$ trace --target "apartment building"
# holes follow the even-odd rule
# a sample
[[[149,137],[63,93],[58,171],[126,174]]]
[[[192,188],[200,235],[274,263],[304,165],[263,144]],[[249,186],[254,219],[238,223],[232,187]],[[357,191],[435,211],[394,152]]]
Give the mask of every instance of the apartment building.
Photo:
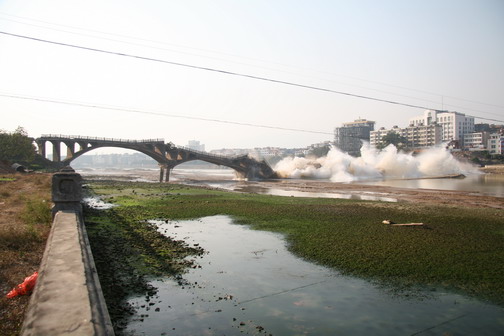
[[[388,130],[383,127],[376,131],[372,131],[370,134],[370,144],[376,147],[380,146],[382,143],[381,139],[390,132],[394,132],[405,138],[407,140],[406,147],[412,149],[419,149],[433,146],[441,143],[442,135],[442,130],[441,126],[435,123],[432,123],[428,125],[416,125],[418,126],[411,125],[405,128],[400,128],[396,126]]]
[[[489,152],[489,154],[494,155],[500,155],[504,154],[504,135],[502,134],[497,133],[493,133],[489,135],[489,136],[487,148]]]
[[[415,126],[429,125],[435,123],[441,126],[441,142],[459,141],[463,147],[464,145],[464,135],[470,133],[474,133],[474,118],[458,112],[453,112],[433,110],[426,110],[422,116],[418,116],[410,119],[409,124]]]
[[[370,141],[370,132],[374,130],[375,122],[364,119],[358,119],[352,122],[343,123],[343,127],[339,127],[335,128],[334,133],[334,144],[342,151],[354,156],[358,156],[360,153],[360,149],[362,145],[362,141]]]
[[[489,137],[489,133],[487,132],[473,132],[475,133],[470,133],[464,134],[463,145],[464,143],[464,149],[466,149],[470,151],[482,151],[487,149]]]

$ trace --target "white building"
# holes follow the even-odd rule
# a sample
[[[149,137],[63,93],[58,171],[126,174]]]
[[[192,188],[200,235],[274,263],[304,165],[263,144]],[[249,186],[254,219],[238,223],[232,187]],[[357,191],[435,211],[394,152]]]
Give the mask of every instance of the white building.
[[[416,125],[418,126],[411,125],[405,128],[400,128],[396,126],[389,130],[387,130],[383,127],[376,131],[372,131],[370,134],[370,144],[376,147],[381,144],[381,139],[390,132],[394,132],[407,139],[406,147],[413,149],[419,149],[433,146],[441,143],[441,133],[442,131],[441,126],[435,123],[432,123],[428,125]]]
[[[391,129],[386,129],[383,127],[375,131],[371,131],[370,134],[370,144],[375,147],[378,147],[382,143],[381,139],[391,131],[396,133],[402,136],[402,129],[397,126],[393,126],[393,128]]]
[[[493,133],[489,135],[487,150],[488,149],[490,155],[504,154],[504,135],[502,135],[498,133]]]
[[[454,140],[459,141],[463,147],[464,136],[465,134],[474,132],[474,118],[458,112],[453,112],[433,110],[426,110],[423,115],[410,119],[410,125],[416,126],[425,125],[436,123],[441,126],[441,137],[443,142],[448,142]]]
[[[464,134],[463,142],[464,144],[464,149],[466,149],[470,151],[483,151],[487,149],[488,142],[489,136],[488,132],[476,132],[474,133],[470,133]]]

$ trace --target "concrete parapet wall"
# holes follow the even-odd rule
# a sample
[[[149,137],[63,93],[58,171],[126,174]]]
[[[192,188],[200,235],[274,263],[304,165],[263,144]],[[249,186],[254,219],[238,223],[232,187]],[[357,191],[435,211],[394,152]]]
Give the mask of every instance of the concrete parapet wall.
[[[35,335],[114,335],[113,330],[97,276],[84,225],[79,211],[63,210],[56,213],[43,257],[36,286],[32,295],[21,333],[22,336]]]

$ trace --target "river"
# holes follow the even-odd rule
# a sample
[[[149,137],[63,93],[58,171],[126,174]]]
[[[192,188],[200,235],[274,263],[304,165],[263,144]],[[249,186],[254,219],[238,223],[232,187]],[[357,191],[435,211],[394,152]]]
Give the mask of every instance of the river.
[[[504,308],[452,293],[440,288],[418,288],[403,292],[361,279],[345,276],[336,271],[304,261],[289,253],[283,236],[275,233],[251,230],[246,226],[233,224],[232,218],[225,216],[213,216],[186,221],[152,221],[161,233],[202,247],[209,253],[195,259],[196,266],[183,276],[183,281],[168,278],[152,279],[151,284],[159,290],[155,297],[132,297],[130,302],[137,310],[127,328],[126,334],[142,335],[381,335],[501,335],[504,328]],[[179,169],[172,170],[171,181],[189,184],[202,185],[238,191],[267,193],[287,196],[332,197],[395,201],[395,199],[378,194],[310,193],[283,189],[280,180],[276,187],[263,187],[260,182],[236,180],[233,171],[226,169]],[[490,179],[481,174],[462,179],[360,181],[352,183],[386,185],[404,188],[427,188],[481,192],[483,188],[485,194],[503,197],[504,178]],[[117,170],[79,170],[85,177],[123,180],[157,182],[160,172],[156,169]],[[307,180],[289,179],[293,182],[306,183]],[[330,184],[334,182],[317,180]]]
[[[163,234],[203,247],[209,253],[196,259],[197,266],[184,275],[185,282],[179,282],[169,279],[157,279],[150,283],[159,289],[156,297],[132,297],[130,303],[137,308],[137,313],[126,330],[135,335],[385,335],[501,335],[504,328],[504,308],[454,294],[438,288],[421,288],[400,292],[359,279],[342,275],[336,271],[307,262],[289,253],[282,235],[274,233],[252,230],[245,226],[233,224],[232,219],[226,216],[214,216],[186,221],[152,221]]]
[[[325,193],[321,192],[309,193],[282,189],[282,183],[277,183],[276,187],[266,186],[257,181],[248,181],[237,179],[233,170],[225,168],[221,169],[177,168],[171,171],[170,181],[195,185],[202,185],[236,191],[251,192],[284,196],[322,197],[341,198],[358,198],[366,200],[373,200],[394,201],[389,197],[381,197],[363,193],[359,194]],[[359,185],[370,185],[412,189],[425,189],[475,192],[491,196],[504,197],[504,175],[488,174],[470,174],[463,178],[430,179],[426,178],[415,179],[411,178],[407,179],[368,179],[338,184]],[[135,181],[159,182],[159,170],[155,168],[135,169],[125,169],[111,168],[91,169],[76,169],[83,176]],[[325,179],[299,179],[291,178],[283,180],[294,183],[324,182],[329,185],[338,183]]]

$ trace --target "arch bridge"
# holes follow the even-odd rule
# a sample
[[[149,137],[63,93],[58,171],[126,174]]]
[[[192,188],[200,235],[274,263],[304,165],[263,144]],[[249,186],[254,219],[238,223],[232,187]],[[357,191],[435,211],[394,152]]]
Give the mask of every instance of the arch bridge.
[[[182,163],[194,160],[199,160],[228,167],[233,169],[237,172],[239,176],[250,179],[264,179],[277,177],[272,168],[263,160],[261,161],[251,158],[246,155],[240,156],[228,156],[216,155],[179,146],[169,143],[165,143],[163,139],[131,140],[77,136],[51,135],[43,135],[35,140],[38,147],[38,154],[46,159],[46,145],[48,142],[52,144],[52,161],[62,167],[70,164],[75,159],[84,154],[97,148],[110,147],[123,148],[138,151],[152,158],[159,163],[160,171],[160,182],[165,181],[169,181],[170,171],[176,166]],[[66,157],[61,160],[61,144],[64,144],[66,148]]]

